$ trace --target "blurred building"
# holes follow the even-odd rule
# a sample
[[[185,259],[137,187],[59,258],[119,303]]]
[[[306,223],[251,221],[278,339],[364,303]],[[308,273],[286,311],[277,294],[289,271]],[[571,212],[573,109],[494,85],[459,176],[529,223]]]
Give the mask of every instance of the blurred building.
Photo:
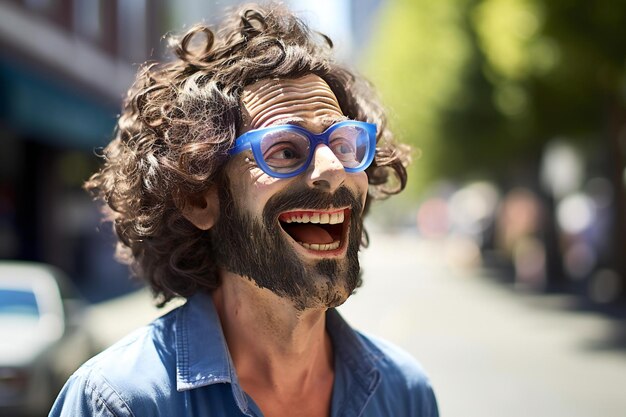
[[[154,9],[149,8],[146,1],[48,0],[1,1],[0,4],[0,232],[0,257],[42,261],[56,265],[67,271],[93,301],[128,290],[127,270],[110,261],[114,244],[110,231],[102,236],[95,233],[100,227],[97,208],[79,187],[98,163],[94,150],[106,143],[111,136],[123,92],[131,84],[134,74],[133,63],[142,61],[148,56],[150,39],[158,38]]]

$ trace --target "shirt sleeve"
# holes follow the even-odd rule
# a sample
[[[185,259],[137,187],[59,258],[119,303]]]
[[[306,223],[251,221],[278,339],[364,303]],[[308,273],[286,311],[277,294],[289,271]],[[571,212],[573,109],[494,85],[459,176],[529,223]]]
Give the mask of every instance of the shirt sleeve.
[[[416,395],[419,399],[419,403],[421,408],[421,413],[418,415],[425,417],[439,417],[438,407],[434,391],[431,385],[429,380],[425,380],[421,385]]]
[[[375,416],[387,415],[397,417],[439,417],[437,401],[430,379],[421,366],[410,354],[397,346],[387,341],[369,336],[366,340],[373,344],[381,353],[378,367],[381,374],[381,381],[377,389],[371,405],[376,411]]]
[[[93,374],[92,372],[81,372],[80,370],[68,380],[58,396],[49,414],[49,417],[119,417],[134,416],[126,404],[112,387],[103,378]]]

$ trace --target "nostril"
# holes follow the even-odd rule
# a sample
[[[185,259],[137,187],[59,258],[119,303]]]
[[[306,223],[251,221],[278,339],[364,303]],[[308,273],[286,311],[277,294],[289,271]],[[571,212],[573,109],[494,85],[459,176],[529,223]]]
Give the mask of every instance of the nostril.
[[[324,191],[330,191],[331,187],[331,185],[329,181],[323,179],[319,179],[312,182],[312,183],[314,187]]]

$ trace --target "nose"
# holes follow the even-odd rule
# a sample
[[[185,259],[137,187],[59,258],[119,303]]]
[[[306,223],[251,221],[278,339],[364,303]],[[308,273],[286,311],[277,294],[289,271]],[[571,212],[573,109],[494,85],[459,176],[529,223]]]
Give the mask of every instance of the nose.
[[[319,189],[333,194],[345,181],[346,177],[346,173],[343,166],[329,147],[320,143],[316,148],[310,165],[308,170],[307,181],[309,187]]]

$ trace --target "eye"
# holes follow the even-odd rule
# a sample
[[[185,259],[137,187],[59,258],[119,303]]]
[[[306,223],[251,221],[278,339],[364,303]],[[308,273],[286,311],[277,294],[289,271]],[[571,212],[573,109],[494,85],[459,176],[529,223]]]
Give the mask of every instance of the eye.
[[[349,125],[343,125],[337,127],[331,134],[329,142],[329,146],[341,163],[347,168],[352,168],[357,166],[362,163],[368,148],[368,135],[366,131],[359,126]]]
[[[308,139],[299,133],[285,129],[270,132],[264,136],[260,144],[263,159],[267,165],[277,172],[288,172],[297,169],[307,160],[310,146]]]
[[[343,162],[356,160],[357,158],[356,148],[353,140],[343,138],[339,137],[340,138],[333,138],[331,145],[332,150],[339,160]]]
[[[263,159],[268,166],[273,170],[277,172],[289,172],[294,171],[302,166],[306,162],[308,146],[299,146],[299,142],[287,141],[279,141],[267,146],[263,154]]]
[[[298,159],[303,158],[299,151],[292,143],[288,142],[281,142],[273,144],[269,149],[265,150],[264,158],[267,163],[281,163],[278,161],[284,161],[284,163],[288,164],[290,160]]]

